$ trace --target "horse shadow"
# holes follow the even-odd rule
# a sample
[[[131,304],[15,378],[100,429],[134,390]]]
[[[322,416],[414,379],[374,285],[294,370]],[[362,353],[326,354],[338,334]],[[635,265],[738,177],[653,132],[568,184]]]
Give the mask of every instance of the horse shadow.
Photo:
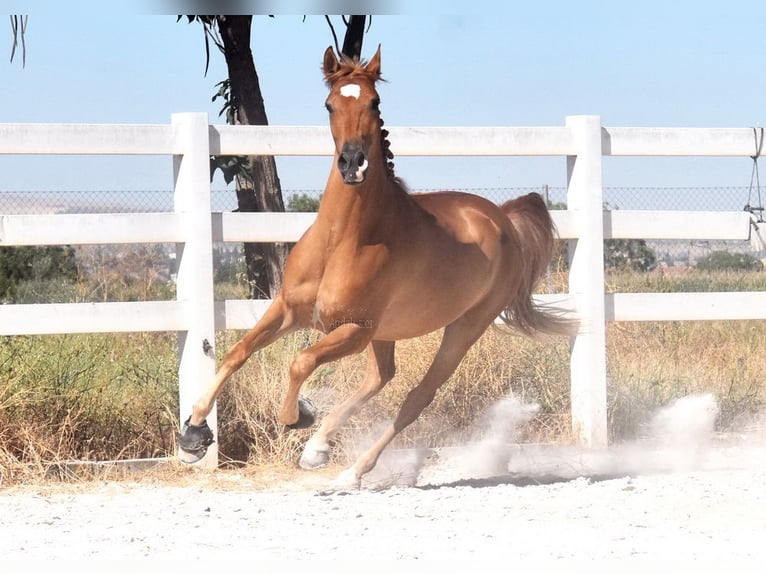
[[[488,488],[500,486],[513,486],[521,488],[539,486],[547,486],[578,481],[585,481],[589,483],[595,483],[627,478],[624,473],[605,473],[595,474],[587,473],[576,476],[560,474],[525,475],[513,474],[500,475],[480,478],[463,478],[455,480],[416,485],[412,487],[420,490],[427,491],[461,487],[480,488]]]

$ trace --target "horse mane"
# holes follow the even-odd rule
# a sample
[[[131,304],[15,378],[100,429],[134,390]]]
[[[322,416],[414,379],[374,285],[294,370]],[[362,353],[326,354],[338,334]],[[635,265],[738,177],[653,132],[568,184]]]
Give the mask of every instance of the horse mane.
[[[389,178],[396,180],[401,185],[403,185],[401,181],[395,174],[393,161],[394,155],[390,148],[390,142],[388,139],[389,131],[382,128],[384,122],[382,118],[380,118],[381,132],[381,143],[383,152],[386,159],[386,168]]]
[[[339,80],[346,77],[357,75],[363,75],[374,84],[379,81],[384,81],[380,72],[373,73],[365,69],[369,61],[356,58],[351,58],[342,54],[338,62],[339,66],[333,73],[324,75],[325,83],[329,89]]]
[[[339,61],[338,69],[331,73],[324,76],[325,83],[329,89],[339,80],[345,78],[353,79],[354,76],[361,76],[370,81],[375,85],[378,81],[385,81],[380,72],[374,73],[366,69],[368,61],[342,55]],[[390,148],[390,142],[388,139],[389,131],[382,128],[384,122],[381,116],[380,122],[381,130],[381,144],[385,160],[386,169],[388,177],[395,180],[402,186],[402,182],[395,176],[393,159],[394,155]]]

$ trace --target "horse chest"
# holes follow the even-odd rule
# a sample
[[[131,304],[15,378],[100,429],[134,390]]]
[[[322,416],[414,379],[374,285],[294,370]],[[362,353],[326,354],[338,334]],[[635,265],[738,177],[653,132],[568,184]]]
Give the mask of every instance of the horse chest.
[[[386,274],[387,249],[378,245],[355,250],[339,250],[328,258],[318,283],[312,317],[312,323],[323,330],[327,331],[344,323],[374,324],[385,302],[381,299],[379,287]]]

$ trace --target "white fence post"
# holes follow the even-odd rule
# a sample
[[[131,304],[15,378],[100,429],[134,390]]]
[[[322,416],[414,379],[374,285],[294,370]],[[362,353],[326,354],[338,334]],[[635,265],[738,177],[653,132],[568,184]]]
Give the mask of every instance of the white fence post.
[[[577,156],[567,156],[567,209],[574,211],[578,238],[570,241],[570,266],[569,289],[574,298],[578,315],[582,323],[579,333],[572,339],[571,360],[571,392],[573,433],[579,444],[591,447],[607,447],[605,305],[604,280],[602,160],[602,144],[600,116],[571,116],[566,118],[566,126],[571,129],[577,146]]]
[[[175,155],[173,159],[174,175],[174,211],[183,215],[184,243],[177,244],[177,299],[185,304],[189,330],[179,332],[179,402],[181,422],[191,413],[192,405],[213,378],[215,373],[215,326],[213,285],[211,200],[209,162],[210,156],[208,118],[207,113],[181,113],[172,115],[172,122],[184,151],[183,155]],[[210,445],[206,456],[198,464],[205,468],[216,468],[218,460],[217,444]],[[206,420],[217,438],[217,417],[215,407]]]

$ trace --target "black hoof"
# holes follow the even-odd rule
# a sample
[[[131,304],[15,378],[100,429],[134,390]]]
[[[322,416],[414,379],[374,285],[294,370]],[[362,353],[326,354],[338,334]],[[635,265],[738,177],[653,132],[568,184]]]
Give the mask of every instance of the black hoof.
[[[203,458],[207,451],[207,449],[214,441],[213,434],[206,421],[204,421],[199,425],[191,425],[189,417],[182,427],[181,432],[178,436],[178,445],[181,451],[191,456],[181,458],[186,462],[195,462]]]
[[[299,397],[298,401],[299,417],[297,422],[290,425],[286,425],[286,428],[292,430],[308,428],[312,426],[315,423],[317,411],[312,402],[304,397]]]

